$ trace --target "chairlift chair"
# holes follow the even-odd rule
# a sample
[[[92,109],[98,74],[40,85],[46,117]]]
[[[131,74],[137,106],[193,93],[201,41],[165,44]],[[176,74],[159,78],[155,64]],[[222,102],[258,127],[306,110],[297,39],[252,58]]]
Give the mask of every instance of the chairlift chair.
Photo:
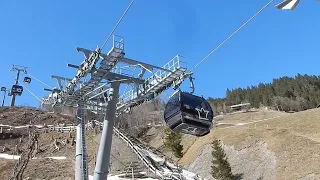
[[[4,92],[6,91],[6,87],[1,87],[1,91],[5,91]]]

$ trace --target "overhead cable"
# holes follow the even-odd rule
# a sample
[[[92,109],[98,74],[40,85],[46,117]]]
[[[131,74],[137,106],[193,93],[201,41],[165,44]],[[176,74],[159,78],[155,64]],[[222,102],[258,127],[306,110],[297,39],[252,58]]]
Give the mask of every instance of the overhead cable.
[[[34,79],[46,86],[50,88],[51,89],[53,89],[51,86],[38,79],[29,73],[26,73]]]
[[[130,8],[134,2],[136,0],[132,0],[131,2],[125,11],[122,15],[121,17],[111,32],[101,47],[101,51],[102,50],[112,35],[118,26],[121,22],[124,17],[127,13]]]
[[[33,96],[38,100],[41,102],[42,102],[41,98],[40,98],[37,96],[30,90],[22,83],[21,84],[20,80],[18,80],[19,84],[20,84]]]
[[[211,54],[217,50],[229,40],[239,31],[244,27],[258,15],[271,4],[274,0],[271,0],[257,12],[243,24],[235,31],[229,36],[221,43],[215,48],[206,56],[195,65],[190,71],[190,72],[200,65],[200,64],[208,58]]]

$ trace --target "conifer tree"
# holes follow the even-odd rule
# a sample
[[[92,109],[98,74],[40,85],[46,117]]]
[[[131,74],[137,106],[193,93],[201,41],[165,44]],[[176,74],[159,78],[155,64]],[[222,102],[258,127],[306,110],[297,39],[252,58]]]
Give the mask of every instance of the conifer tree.
[[[212,169],[211,173],[213,178],[220,180],[232,180],[236,177],[232,174],[230,165],[227,160],[226,155],[224,152],[223,148],[222,148],[219,140],[215,140],[212,144],[213,149],[212,154],[213,158],[212,163]]]
[[[165,147],[171,150],[174,156],[178,157],[176,158],[181,158],[183,156],[182,149],[183,151],[183,146],[181,144],[182,138],[182,134],[178,132],[172,131],[171,129],[167,128],[166,130],[165,128],[165,132],[164,143]]]
[[[220,112],[224,102],[229,106],[241,103],[242,102],[249,101],[252,107],[259,108],[261,104],[264,106],[273,106],[276,110],[280,107],[284,107],[283,109],[287,111],[299,111],[317,107],[320,105],[320,76],[304,75],[298,74],[294,77],[290,77],[286,76],[274,79],[271,83],[260,83],[255,86],[249,86],[245,88],[227,89],[225,98],[208,98],[208,101],[213,105],[215,113]]]

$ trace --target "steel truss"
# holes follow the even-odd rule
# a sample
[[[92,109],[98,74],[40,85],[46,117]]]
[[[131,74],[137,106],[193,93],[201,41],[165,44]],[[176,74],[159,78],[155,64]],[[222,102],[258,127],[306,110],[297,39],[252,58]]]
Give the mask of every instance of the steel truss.
[[[78,108],[77,115],[78,119],[77,134],[76,168],[76,180],[81,179],[88,179],[86,160],[86,148],[84,127],[83,126],[85,118],[83,112],[84,108],[96,113],[105,114],[104,123],[94,175],[95,180],[107,179],[112,139],[112,134],[115,116],[128,111],[133,107],[155,98],[165,90],[170,87],[177,89],[185,78],[190,77],[191,73],[187,73],[186,63],[181,61],[181,56],[176,56],[163,66],[159,67],[146,63],[131,59],[125,57],[124,48],[124,39],[119,36],[113,35],[112,47],[107,54],[103,54],[98,46],[95,50],[90,50],[82,48],[77,48],[77,50],[83,53],[85,57],[84,61],[79,65],[68,64],[68,66],[77,69],[76,75],[71,79],[58,76],[51,76],[58,81],[58,87],[51,90],[45,89],[52,92],[49,96],[43,99],[42,103],[51,105],[55,107],[65,106]]]

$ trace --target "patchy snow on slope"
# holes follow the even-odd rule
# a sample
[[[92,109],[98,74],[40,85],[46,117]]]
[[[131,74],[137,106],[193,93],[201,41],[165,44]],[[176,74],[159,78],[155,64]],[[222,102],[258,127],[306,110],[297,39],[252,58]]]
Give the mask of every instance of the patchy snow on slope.
[[[6,159],[10,159],[17,160],[21,157],[17,155],[13,155],[5,154],[0,153],[0,158]]]
[[[182,169],[182,171],[181,175],[187,180],[193,180],[199,178],[201,178],[194,173],[186,170]],[[153,159],[153,160],[157,162],[161,162],[161,163],[165,161],[164,159],[149,151],[144,149],[141,149],[144,153],[146,155]],[[172,171],[169,169],[170,167],[171,169],[175,169],[178,167],[173,164],[168,162],[166,162],[166,164],[169,168],[164,168],[163,166],[162,168],[164,172],[162,172],[166,175],[168,175],[172,174]]]
[[[108,175],[108,180],[130,180],[133,178],[120,178],[119,176],[123,175],[125,174],[120,174],[118,175]],[[140,180],[155,180],[157,179],[149,178],[135,178],[133,179]],[[93,180],[94,178],[94,176],[90,175],[89,176],[89,180]]]
[[[138,147],[135,148],[139,148],[140,151],[144,154],[148,156],[154,160],[156,162],[164,162],[164,159],[158,156],[152,152],[148,151],[149,150],[142,149]]]
[[[0,153],[0,158],[5,159],[10,159],[17,160],[21,157],[18,155],[12,155]],[[61,157],[46,157],[44,158],[59,160],[64,160],[68,158],[63,156]],[[37,157],[33,157],[32,159],[38,159]]]
[[[46,158],[58,160],[64,160],[68,158],[63,156],[61,157],[46,157]]]
[[[0,123],[0,127],[10,127],[12,126],[1,124]]]

